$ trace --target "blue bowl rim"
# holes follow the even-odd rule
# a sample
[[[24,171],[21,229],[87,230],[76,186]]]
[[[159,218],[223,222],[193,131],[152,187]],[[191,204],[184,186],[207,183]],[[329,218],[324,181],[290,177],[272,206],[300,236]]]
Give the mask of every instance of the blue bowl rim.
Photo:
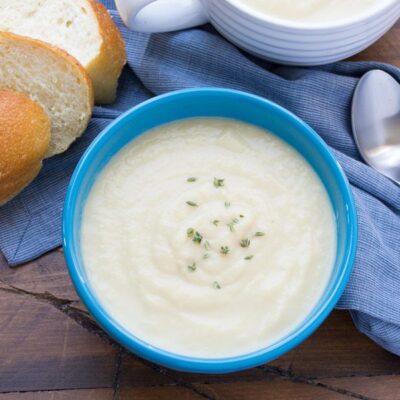
[[[154,97],[128,110],[106,127],[92,142],[81,158],[74,172],[68,187],[64,204],[62,223],[62,236],[64,253],[70,277],[79,296],[89,311],[102,328],[113,338],[127,349],[148,360],[173,369],[190,372],[205,373],[225,373],[243,370],[257,366],[273,360],[290,351],[309,337],[324,321],[331,312],[340,298],[351,275],[357,250],[358,230],[358,218],[354,199],[350,185],[341,167],[326,144],[308,124],[291,112],[271,101],[256,95],[236,90],[213,87],[206,87],[180,90]],[[131,334],[109,316],[96,299],[95,295],[79,271],[80,267],[74,248],[73,219],[78,191],[90,159],[100,150],[101,143],[118,124],[127,117],[162,100],[170,100],[182,96],[194,95],[221,95],[236,96],[257,102],[272,109],[283,118],[289,118],[296,126],[319,150],[329,168],[333,171],[341,192],[342,197],[347,209],[348,223],[348,235],[342,264],[334,286],[332,287],[330,296],[319,306],[318,312],[304,324],[300,326],[282,340],[272,345],[254,352],[243,355],[225,358],[201,358],[179,355],[155,347]]]

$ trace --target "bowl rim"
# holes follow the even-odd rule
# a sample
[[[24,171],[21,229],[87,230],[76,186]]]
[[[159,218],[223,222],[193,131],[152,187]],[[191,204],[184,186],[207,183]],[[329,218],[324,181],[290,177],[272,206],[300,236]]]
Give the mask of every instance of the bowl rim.
[[[346,18],[336,21],[332,21],[313,23],[297,21],[292,21],[288,19],[270,16],[256,11],[241,0],[225,0],[230,6],[239,11],[263,24],[269,24],[276,27],[302,31],[309,33],[312,32],[325,32],[340,29],[344,29],[361,24],[365,23],[370,19],[385,11],[396,4],[399,0],[386,0],[386,2],[378,4],[370,10],[359,14],[354,18]]]
[[[173,369],[189,372],[206,373],[225,373],[243,370],[263,364],[277,358],[291,350],[310,336],[322,323],[330,313],[340,298],[346,286],[352,271],[357,249],[358,230],[357,215],[354,198],[348,181],[341,167],[325,143],[311,127],[291,112],[271,101],[255,95],[236,90],[209,87],[197,89],[185,89],[154,97],[128,110],[106,127],[94,140],[82,156],[74,172],[67,190],[64,205],[62,221],[62,239],[65,259],[70,277],[79,296],[89,311],[102,328],[113,338],[127,349],[148,360]],[[91,161],[101,149],[103,144],[107,142],[122,121],[145,108],[151,108],[155,103],[174,100],[174,98],[185,97],[192,95],[206,95],[210,96],[221,95],[234,96],[244,99],[254,101],[263,106],[271,108],[284,118],[289,118],[318,148],[325,161],[332,170],[340,187],[340,191],[347,209],[348,242],[346,242],[342,265],[330,294],[319,307],[318,312],[311,318],[277,343],[251,353],[232,357],[220,358],[202,358],[179,355],[155,347],[133,335],[112,319],[100,304],[89,284],[81,273],[83,266],[79,261],[75,249],[77,242],[74,238],[73,224],[78,195],[82,181]]]

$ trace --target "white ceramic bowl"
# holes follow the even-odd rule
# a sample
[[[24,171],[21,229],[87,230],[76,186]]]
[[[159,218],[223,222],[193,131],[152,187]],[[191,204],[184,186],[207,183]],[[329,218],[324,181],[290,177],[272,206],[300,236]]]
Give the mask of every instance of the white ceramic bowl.
[[[132,29],[143,32],[163,32],[182,29],[201,24],[209,21],[224,36],[239,47],[262,58],[275,62],[291,65],[301,65],[306,66],[326,64],[347,58],[363,50],[379,39],[383,35],[394,25],[400,16],[400,0],[382,0],[381,4],[368,13],[357,15],[352,18],[334,23],[308,24],[282,20],[266,16],[256,12],[246,5],[243,0],[116,0],[117,7],[126,25]]]

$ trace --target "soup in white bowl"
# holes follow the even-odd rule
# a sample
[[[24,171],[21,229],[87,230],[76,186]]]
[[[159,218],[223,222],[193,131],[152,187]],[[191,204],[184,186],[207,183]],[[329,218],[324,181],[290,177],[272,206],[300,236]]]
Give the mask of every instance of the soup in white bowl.
[[[102,306],[119,324],[137,337],[154,346],[181,355],[209,358],[227,357],[245,354],[265,347],[279,340],[300,325],[320,299],[332,272],[336,251],[336,226],[333,210],[324,186],[312,168],[298,152],[277,137],[257,127],[226,119],[191,119],[159,127],[134,140],[114,156],[98,177],[88,197],[83,214],[81,240],[83,258],[89,281]]]
[[[182,30],[209,22],[226,38],[239,47],[252,54],[276,63],[292,65],[319,65],[326,64],[347,58],[368,47],[388,31],[396,22],[400,15],[400,0],[394,0],[143,0],[139,1],[123,0],[114,0],[123,21],[132,30],[150,33]]]
[[[234,0],[237,2],[242,3],[258,12],[267,16],[275,17],[286,20],[301,21],[312,23],[333,22],[353,18],[357,15],[364,14],[371,11],[384,3],[388,3],[388,0],[267,0]]]

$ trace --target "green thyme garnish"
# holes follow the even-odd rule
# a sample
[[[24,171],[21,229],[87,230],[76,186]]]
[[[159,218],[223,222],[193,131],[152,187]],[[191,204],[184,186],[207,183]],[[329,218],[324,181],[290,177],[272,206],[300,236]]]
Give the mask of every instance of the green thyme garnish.
[[[214,281],[213,284],[213,288],[216,289],[221,289],[221,288],[220,284],[216,281]]]
[[[187,267],[189,271],[193,272],[196,271],[197,267],[196,266],[196,262],[192,262],[194,263],[192,264]]]
[[[206,251],[210,250],[211,246],[209,241],[205,241],[204,246],[205,250],[208,250]]]
[[[244,239],[240,241],[240,246],[244,248],[246,248],[250,246],[250,240],[248,239]]]
[[[186,204],[192,207],[198,207],[198,204],[192,201],[187,201]]]
[[[202,241],[203,237],[200,233],[196,231],[194,234],[193,238],[193,242],[200,244]]]
[[[226,180],[222,179],[219,179],[214,177],[214,186],[217,188],[223,187],[225,185],[224,181]]]
[[[199,179],[195,177],[191,177],[187,179],[187,182],[192,183],[197,181]]]
[[[215,226],[219,226],[218,225],[220,221],[218,220],[213,220],[212,222]]]
[[[203,255],[203,259],[209,259],[211,257],[209,253],[207,253]]]
[[[237,218],[233,218],[227,225],[232,233],[233,231],[234,233],[234,226],[239,223],[239,220]]]
[[[248,260],[249,260],[253,259],[254,256],[252,255],[248,256],[247,256],[243,259]]]
[[[73,22],[71,20],[67,20],[69,21],[66,21],[66,26],[69,28],[72,24]]]
[[[228,246],[221,246],[220,251],[221,254],[227,255],[229,252],[230,251]]]
[[[240,218],[244,218],[244,214],[243,216],[241,213]]]
[[[194,234],[194,232],[195,232],[193,228],[188,228],[187,231],[187,236],[190,238],[192,238]]]
[[[257,237],[261,237],[266,235],[265,234],[264,232],[259,232],[261,231],[255,233],[256,238]]]
[[[229,208],[231,205],[232,204],[228,201],[225,201],[225,207]]]

